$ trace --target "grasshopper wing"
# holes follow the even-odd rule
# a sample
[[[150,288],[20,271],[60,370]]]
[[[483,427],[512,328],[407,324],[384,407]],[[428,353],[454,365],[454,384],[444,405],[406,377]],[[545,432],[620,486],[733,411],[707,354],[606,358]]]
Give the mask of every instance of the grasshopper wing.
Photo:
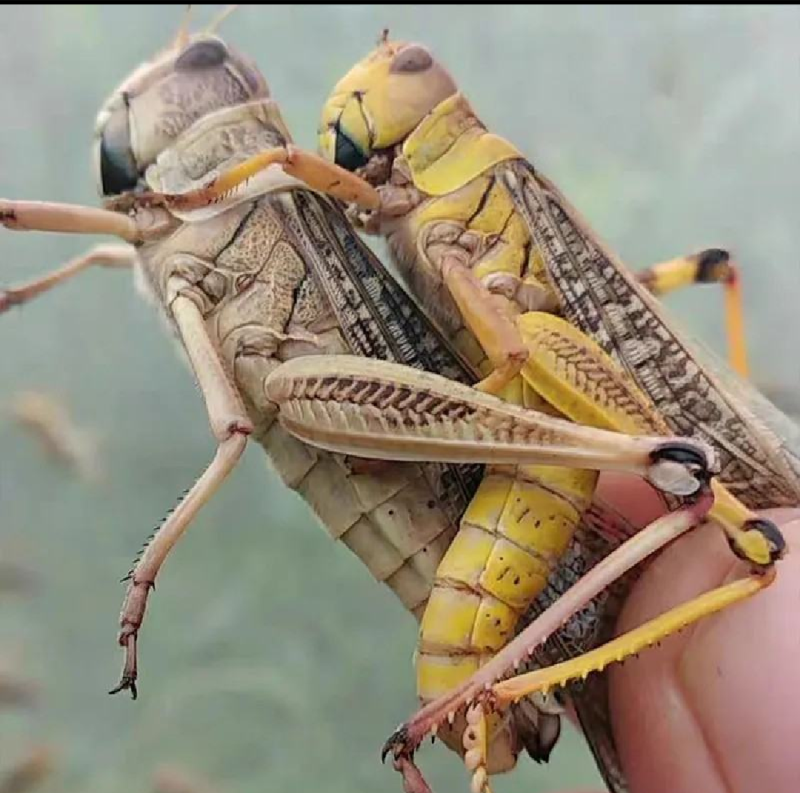
[[[797,504],[800,498],[800,429],[701,346],[676,331],[674,323],[665,319],[661,306],[590,229],[557,188],[526,162],[517,160],[497,168],[544,259],[547,272],[566,319],[592,338],[624,368],[653,402],[673,432],[710,443],[718,450],[722,467],[720,478],[736,496],[753,509]],[[534,658],[535,665],[546,666],[585,651],[612,637],[615,620],[632,579],[628,576],[550,639]],[[570,689],[570,697],[608,787],[616,793],[626,790],[610,728],[606,675],[595,675]],[[591,532],[582,535],[589,520],[583,523],[575,540],[585,545],[580,563],[585,571],[621,541],[594,526]],[[571,564],[566,560],[563,581],[555,580],[532,609],[540,611],[571,584]]]
[[[750,406],[760,402],[743,383],[733,384],[732,374],[721,378],[700,361],[701,355],[675,330],[673,321],[666,321],[660,305],[586,224],[558,189],[525,161],[517,160],[497,168],[545,261],[548,277],[560,301],[565,318],[592,338],[627,371],[650,398],[674,433],[712,444],[719,451],[721,466],[720,480],[751,509],[796,505],[800,499],[800,479],[797,453],[791,451],[781,436],[770,427],[779,411],[758,406],[755,413]]]
[[[285,225],[310,264],[316,283],[331,305],[348,344],[354,354],[398,363],[442,375],[452,380],[472,385],[478,379],[471,367],[453,348],[385,268],[378,258],[358,236],[335,201],[306,190],[295,190],[283,195],[281,204]],[[425,470],[450,517],[457,526],[483,476],[483,466],[425,464]]]

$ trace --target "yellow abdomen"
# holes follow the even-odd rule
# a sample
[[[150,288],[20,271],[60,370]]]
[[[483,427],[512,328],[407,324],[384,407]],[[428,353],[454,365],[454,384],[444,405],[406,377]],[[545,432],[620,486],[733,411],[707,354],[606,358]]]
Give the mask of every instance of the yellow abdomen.
[[[417,674],[419,696],[426,701],[446,693],[473,673],[513,637],[519,618],[546,585],[549,576],[569,544],[582,513],[590,504],[597,478],[596,472],[544,467],[519,467],[489,470],[461,523],[459,532],[439,565],[430,599],[421,622]]]

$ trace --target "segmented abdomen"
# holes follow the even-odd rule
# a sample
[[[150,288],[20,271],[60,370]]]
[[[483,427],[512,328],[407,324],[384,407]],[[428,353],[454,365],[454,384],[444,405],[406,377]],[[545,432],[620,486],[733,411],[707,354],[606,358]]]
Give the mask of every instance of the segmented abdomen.
[[[285,483],[300,494],[314,511],[331,537],[342,542],[365,564],[375,578],[388,586],[417,620],[421,617],[429,597],[436,570],[457,531],[457,525],[442,506],[441,488],[447,485],[438,466],[394,463],[375,473],[356,473],[345,458],[304,445],[274,422],[259,439]]]
[[[443,366],[454,378],[468,379],[468,372],[421,317],[349,231],[340,212],[311,194],[279,195],[238,206],[172,239],[171,247],[202,251],[204,257],[189,257],[197,270],[186,273],[212,306],[206,321],[256,428],[255,435],[285,483],[298,492],[318,516],[329,535],[344,542],[418,619],[428,598],[435,571],[477,484],[479,467],[437,465],[393,464],[373,473],[356,473],[343,458],[305,445],[286,432],[276,420],[276,406],[265,397],[264,380],[282,361],[311,352],[339,353],[350,352],[370,357],[395,358],[409,364]],[[331,275],[335,288],[325,289],[321,276]],[[386,318],[387,305],[396,313]]]
[[[459,531],[439,566],[428,606],[422,621],[417,666],[418,694],[425,701],[438,697],[459,684],[506,644],[515,634],[518,621],[532,602],[541,592],[570,542],[581,515],[591,501],[597,478],[596,472],[543,466],[494,469],[488,472],[465,514]]]

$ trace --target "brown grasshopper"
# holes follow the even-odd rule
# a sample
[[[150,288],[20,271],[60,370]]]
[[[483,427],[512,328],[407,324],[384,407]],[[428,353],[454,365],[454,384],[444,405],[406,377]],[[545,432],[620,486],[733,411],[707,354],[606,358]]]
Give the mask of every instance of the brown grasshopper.
[[[760,590],[773,579],[772,564],[783,554],[784,542],[777,528],[749,510],[800,504],[800,465],[791,425],[747,386],[711,369],[678,335],[652,295],[696,280],[726,283],[733,366],[745,372],[737,276],[724,252],[715,251],[653,267],[639,283],[586,225],[553,184],[534,169],[513,146],[485,129],[445,69],[421,46],[383,40],[338,83],[323,112],[320,147],[330,160],[360,172],[381,191],[381,208],[360,218],[366,230],[385,234],[397,262],[453,341],[482,366],[479,390],[505,396],[519,408],[434,377],[375,362],[297,360],[272,374],[267,392],[283,405],[282,422],[297,436],[324,449],[401,460],[471,461],[492,464],[491,475],[507,484],[479,491],[441,567],[422,623],[417,686],[426,707],[387,742],[409,785],[424,789],[410,760],[422,737],[469,706],[456,735],[444,739],[464,754],[476,791],[488,788],[487,771],[514,765],[503,756],[519,751],[520,739],[498,715],[508,705],[617,661],[692,621]],[[583,506],[595,487],[593,478],[573,481],[547,467],[508,468],[515,463],[536,463],[524,449],[529,437],[518,428],[530,406],[556,413],[574,421],[631,433],[675,433],[713,444],[723,464],[708,493],[715,497],[687,519],[686,506],[613,552],[573,589],[554,600],[547,579],[564,580],[557,563],[570,541],[553,542],[557,500]],[[654,550],[659,530],[670,523],[681,533],[706,512],[724,528],[734,553],[749,562],[755,575],[679,609],[602,649],[516,681],[494,683],[530,656],[565,620],[643,557],[635,549]],[[495,553],[504,553],[515,583],[538,573],[525,597],[539,596],[540,617],[512,642],[511,637],[530,601],[494,581]],[[623,782],[600,725],[586,730],[610,787],[621,791]],[[575,699],[585,725],[594,718],[588,698]],[[482,614],[498,615],[493,633],[484,627]],[[541,662],[558,660],[539,649]],[[513,506],[528,498],[525,511]]]
[[[338,207],[287,173],[310,159],[291,148],[291,139],[265,81],[252,63],[211,34],[189,35],[183,30],[168,48],[129,76],[102,107],[96,123],[96,164],[100,193],[119,211],[30,202],[2,201],[0,215],[7,228],[116,234],[132,245],[125,247],[100,246],[50,276],[0,293],[0,311],[20,304],[93,265],[132,266],[140,288],[155,302],[193,365],[220,446],[216,459],[151,541],[126,580],[130,582],[122,617],[121,644],[126,647],[126,665],[120,685],[136,695],[136,637],[150,587],[165,557],[193,517],[238,460],[250,435],[263,445],[283,479],[309,502],[331,534],[359,555],[413,612],[424,600],[433,567],[444,551],[476,482],[477,467],[401,466],[382,476],[353,472],[345,460],[321,454],[294,441],[274,422],[275,410],[262,391],[261,380],[284,359],[313,352],[354,352],[446,371],[449,377],[471,379],[469,372],[355,235]],[[258,152],[284,164],[266,168],[267,188],[250,181],[250,199],[214,203],[227,189],[218,177],[201,201],[203,217],[186,222],[148,195],[152,187],[182,189],[203,185]],[[337,168],[332,173],[342,187],[359,181]],[[186,217],[186,200],[177,212]]]
[[[212,431],[219,444],[216,457],[150,541],[129,575],[118,643],[126,649],[122,679],[114,692],[129,688],[136,697],[137,665],[136,644],[150,590],[165,558],[195,516],[235,466],[250,438],[261,444],[286,483],[310,504],[330,534],[358,555],[378,580],[390,587],[408,610],[419,617],[425,607],[434,575],[481,476],[479,466],[395,464],[367,468],[299,443],[277,421],[277,408],[264,391],[265,379],[284,362],[299,356],[348,353],[395,362],[444,375],[451,381],[474,382],[479,374],[455,352],[356,235],[338,205],[320,192],[375,209],[378,198],[369,186],[343,170],[295,149],[265,82],[252,63],[210,34],[188,36],[183,30],[173,44],[126,79],[100,110],[95,129],[97,174],[105,209],[32,202],[0,201],[0,217],[6,227],[121,236],[131,247],[112,249],[114,265],[131,265],[141,288],[154,303],[189,360],[206,403]],[[577,453],[591,466],[645,474],[668,489],[696,488],[714,462],[705,445],[661,438],[622,439],[614,435],[542,417],[541,433],[560,438],[561,452],[541,451],[546,459],[567,463]],[[71,263],[55,275],[3,293],[0,307],[10,308],[92,265],[108,263],[106,248]],[[526,429],[541,419],[526,415]]]

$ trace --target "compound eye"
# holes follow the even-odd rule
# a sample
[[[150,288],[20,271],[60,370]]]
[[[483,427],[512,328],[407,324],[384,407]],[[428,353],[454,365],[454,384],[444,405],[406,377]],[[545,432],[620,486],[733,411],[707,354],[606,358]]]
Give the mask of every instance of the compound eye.
[[[139,179],[138,169],[132,153],[127,107],[121,107],[109,119],[103,130],[99,148],[101,189],[104,196],[118,195],[136,187]]]
[[[404,49],[395,56],[390,68],[390,73],[417,73],[425,70],[431,67],[433,60],[432,55],[423,47],[418,45],[414,45]]]
[[[190,71],[210,68],[219,66],[225,62],[228,57],[228,51],[224,43],[215,39],[206,39],[189,44],[177,59],[175,63],[175,69],[179,71]]]
[[[368,158],[365,155],[347,135],[337,125],[336,132],[335,164],[349,171],[354,171],[368,162]]]

